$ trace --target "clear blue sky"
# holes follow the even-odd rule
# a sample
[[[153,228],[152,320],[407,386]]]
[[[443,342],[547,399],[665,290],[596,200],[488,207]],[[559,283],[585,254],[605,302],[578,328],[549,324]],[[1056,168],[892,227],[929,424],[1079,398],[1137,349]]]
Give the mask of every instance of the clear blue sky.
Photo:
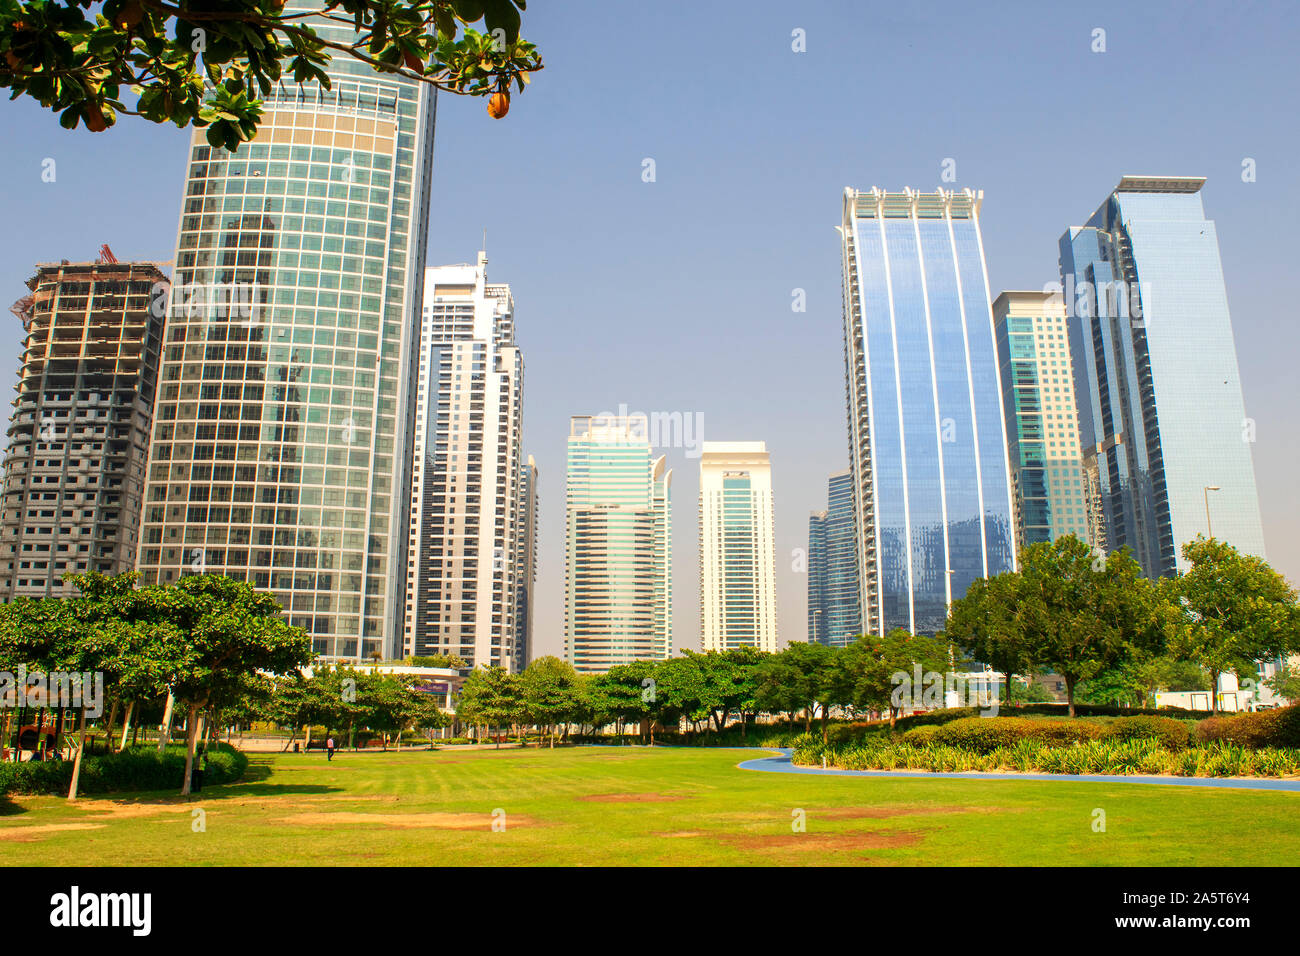
[[[1294,581],[1300,580],[1297,426],[1299,333],[1288,283],[1295,271],[1300,142],[1295,116],[1297,12],[1283,3],[998,4],[534,0],[525,16],[525,34],[542,49],[547,66],[502,122],[489,119],[482,101],[442,97],[439,108],[429,265],[473,261],[486,228],[491,279],[512,285],[525,361],[525,446],[541,467],[541,568],[535,620],[539,652],[558,652],[562,642],[564,453],[568,416],[617,409],[702,413],[708,440],[766,440],[775,472],[781,637],[805,639],[805,579],[790,568],[790,552],[806,545],[807,513],[825,505],[825,475],[846,465],[837,221],[843,187],[937,188],[944,158],[956,160],[956,187],[980,188],[991,288],[1039,288],[1057,276],[1057,240],[1067,226],[1083,222],[1124,173],[1207,176],[1204,202],[1219,231],[1248,413],[1259,422],[1255,458],[1270,559]],[[126,118],[108,134],[68,133],[33,104],[0,105],[4,213],[0,265],[12,301],[37,261],[91,259],[104,241],[122,258],[173,258],[187,133]],[[698,642],[697,461],[669,451],[675,467],[676,639],[680,647]],[[22,329],[15,318],[0,333],[0,367],[16,368]],[[1245,157],[1257,160],[1257,183],[1240,180]],[[807,312],[790,311],[794,288],[806,289]],[[40,181],[45,157],[57,161],[57,182]],[[657,182],[642,183],[642,160],[655,159]],[[1095,28],[1106,30],[1106,53],[1091,52]],[[806,53],[790,49],[795,28],[806,31]]]

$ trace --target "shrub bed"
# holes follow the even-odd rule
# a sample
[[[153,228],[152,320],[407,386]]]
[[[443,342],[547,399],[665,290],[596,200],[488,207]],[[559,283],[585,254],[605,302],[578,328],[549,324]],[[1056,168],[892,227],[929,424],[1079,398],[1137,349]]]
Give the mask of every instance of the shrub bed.
[[[1223,742],[1251,748],[1300,748],[1300,704],[1285,708],[1226,716],[1211,717],[1199,722],[1196,727],[1196,739],[1200,742]]]
[[[183,781],[185,761],[184,747],[169,746],[160,757],[153,747],[138,747],[107,755],[87,755],[83,757],[78,788],[79,794],[97,794],[132,791],[179,789]],[[0,793],[65,795],[69,790],[73,769],[73,761],[0,762]],[[248,765],[248,756],[226,744],[206,748],[207,759],[203,779],[204,785],[231,783],[241,779]]]
[[[965,748],[935,743],[888,742],[838,747],[813,739],[802,741],[794,750],[794,764],[820,767],[824,756],[827,766],[853,770],[884,770],[905,769],[937,772],[1004,771],[1068,774],[1164,775],[1210,777],[1223,776],[1283,777],[1300,774],[1300,750],[1276,748],[1253,750],[1231,743],[1216,742],[1174,751],[1163,748],[1156,738],[1106,738],[1056,747],[1035,739],[1023,739],[982,754]]]
[[[1118,718],[1104,728],[1106,739],[1123,740],[1151,739],[1156,741],[1165,749],[1171,751],[1181,751],[1191,744],[1192,728],[1186,722],[1167,717],[1140,716]]]
[[[974,753],[987,754],[1001,747],[1010,747],[1026,739],[1050,745],[1066,745],[1100,738],[1104,730],[1099,724],[1079,721],[1032,720],[1020,717],[992,718],[971,717],[958,719],[937,727],[929,739],[935,744],[965,749]]]

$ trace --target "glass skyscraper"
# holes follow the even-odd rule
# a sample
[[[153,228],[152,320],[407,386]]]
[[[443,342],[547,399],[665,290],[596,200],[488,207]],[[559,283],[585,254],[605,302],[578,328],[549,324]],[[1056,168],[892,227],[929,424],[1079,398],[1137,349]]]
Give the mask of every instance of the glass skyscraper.
[[[190,573],[223,573],[275,592],[290,621],[309,631],[316,652],[335,657],[392,656],[400,651],[406,582],[411,450],[434,125],[434,95],[429,85],[377,71],[345,55],[336,55],[328,68],[332,88],[281,82],[268,95],[257,136],[233,154],[209,147],[197,129],[190,148],[142,519],[139,564],[146,581],[168,581]],[[350,29],[316,17],[309,22],[331,40],[351,41]]]
[[[602,673],[615,665],[670,657],[672,650],[671,536],[670,515],[672,474],[664,456],[653,457],[646,416],[574,416],[569,433],[566,484],[566,591],[565,658],[581,673]]]
[[[725,651],[748,645],[773,654],[777,649],[777,628],[774,507],[769,453],[761,442],[703,442],[700,464],[700,508],[699,531],[701,570],[701,649]]]
[[[1018,546],[1046,542],[1071,533],[1083,541],[1093,540],[1087,494],[1088,483],[1080,456],[1073,375],[1068,342],[1065,307],[1061,296],[1050,292],[1004,291],[993,302],[1015,503]]]
[[[1185,542],[1210,532],[1248,554],[1265,555],[1251,449],[1253,427],[1245,412],[1215,223],[1206,219],[1201,197],[1204,178],[1125,176],[1083,227],[1070,227],[1059,243],[1064,298],[1070,309],[1070,343],[1075,373],[1080,439],[1085,466],[1096,474],[1107,551],[1128,545],[1148,576],[1169,575],[1184,569],[1180,548]]]
[[[950,600],[963,595],[971,581],[1015,567],[1013,509],[1001,392],[979,218],[982,195],[972,191],[890,192],[875,188],[869,191],[845,190],[841,223],[847,401],[861,615],[865,632],[882,634],[897,627],[928,635],[943,629]]]
[[[808,562],[808,641],[837,646],[846,645],[861,633],[856,548],[854,532],[853,483],[851,471],[846,470],[830,475],[828,483],[828,508],[810,515]]]

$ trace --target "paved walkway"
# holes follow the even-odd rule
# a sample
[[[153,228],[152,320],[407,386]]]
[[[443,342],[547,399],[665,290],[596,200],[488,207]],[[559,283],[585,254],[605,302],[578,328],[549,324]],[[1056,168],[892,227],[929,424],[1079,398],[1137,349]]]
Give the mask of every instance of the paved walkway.
[[[1050,781],[1144,784],[1173,786],[1206,787],[1300,792],[1300,780],[1268,778],[1219,778],[1118,775],[1077,775],[1022,773],[968,772],[948,772],[825,769],[792,765],[790,748],[764,751],[770,755],[740,762],[738,768],[766,772],[842,776],[945,778],[989,780]]]

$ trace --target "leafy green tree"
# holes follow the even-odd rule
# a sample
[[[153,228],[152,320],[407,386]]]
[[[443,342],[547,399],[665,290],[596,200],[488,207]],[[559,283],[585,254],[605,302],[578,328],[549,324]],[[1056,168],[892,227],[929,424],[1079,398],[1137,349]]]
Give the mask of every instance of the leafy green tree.
[[[501,666],[481,666],[473,670],[465,680],[461,688],[457,709],[458,717],[468,722],[500,727],[512,725],[523,719],[525,712],[524,686],[520,677],[511,673]]]
[[[1064,536],[1051,543],[1034,543],[1022,551],[1020,581],[1016,589],[1020,597],[1019,617],[1032,664],[1051,668],[1065,680],[1070,717],[1075,716],[1075,697],[1078,684],[1141,654],[1157,652],[1161,645],[1159,620],[1160,599],[1154,584],[1141,576],[1140,569],[1125,547],[1102,558],[1076,537]]]
[[[1004,674],[1006,701],[1010,701],[1014,674],[1030,674],[1034,663],[1023,613],[1022,590],[1025,580],[1019,572],[1007,572],[985,579],[978,579],[969,586],[964,596],[953,601],[944,634],[975,659]]]
[[[525,715],[527,720],[551,732],[551,747],[555,746],[553,727],[562,723],[567,726],[578,710],[578,675],[572,665],[553,656],[544,656],[531,662],[521,674]]]
[[[198,714],[213,700],[229,699],[232,692],[238,690],[244,676],[260,670],[275,674],[288,674],[310,663],[314,657],[307,633],[283,620],[281,608],[273,595],[255,590],[251,585],[220,575],[186,575],[173,585],[161,589],[160,600],[180,639],[183,653],[170,685],[177,701],[187,711],[186,768],[181,794],[188,795],[197,739]]]
[[[657,662],[637,661],[624,665],[614,665],[605,674],[592,675],[592,679],[583,685],[586,711],[594,727],[616,724],[620,733],[625,722],[638,722],[644,719],[655,719],[662,707],[657,686]]]
[[[810,731],[814,711],[823,700],[829,685],[835,683],[836,649],[819,643],[792,642],[780,652],[769,656],[759,664],[757,675],[758,685],[756,695],[758,706],[770,712],[784,712],[790,714],[792,721],[796,712],[803,711],[805,730]]]
[[[943,640],[923,635],[914,635],[901,628],[896,628],[881,638],[871,635],[863,635],[845,649],[840,659],[844,691],[841,692],[856,709],[888,713],[891,728],[895,726],[899,712],[903,709],[895,690],[902,685],[901,679],[913,684],[915,671],[919,667],[923,675],[929,673],[943,674],[951,670],[951,655],[949,645]],[[913,688],[915,694],[921,694],[921,688]]]
[[[1183,545],[1182,555],[1192,565],[1186,573],[1161,583],[1169,598],[1166,618],[1168,650],[1175,658],[1197,664],[1210,674],[1212,712],[1218,710],[1219,675],[1231,672],[1242,678],[1256,678],[1259,662],[1300,651],[1300,611],[1295,590],[1260,557],[1242,554],[1232,546],[1216,539],[1200,537]]]
[[[1286,664],[1264,682],[1275,696],[1292,703],[1300,701],[1300,668],[1293,664]]]
[[[286,7],[283,0],[107,0],[92,14],[88,0],[11,0],[0,4],[0,86],[32,98],[59,115],[61,125],[72,130],[79,122],[97,133],[115,124],[120,113],[159,123],[204,127],[210,145],[232,151],[254,136],[263,113],[263,98],[280,81],[331,87],[326,68],[332,56],[347,56],[382,72],[401,75],[451,93],[489,97],[489,113],[498,119],[508,111],[512,84],[520,90],[543,64],[535,46],[520,38],[520,0],[338,0]],[[348,30],[345,39],[318,29],[326,24]],[[481,23],[485,33],[468,28]]]
[[[698,724],[709,719],[721,705],[720,696],[715,693],[717,688],[708,684],[704,670],[695,659],[702,655],[688,653],[684,656],[668,658],[657,663],[653,672],[656,705],[680,715],[698,729]]]

